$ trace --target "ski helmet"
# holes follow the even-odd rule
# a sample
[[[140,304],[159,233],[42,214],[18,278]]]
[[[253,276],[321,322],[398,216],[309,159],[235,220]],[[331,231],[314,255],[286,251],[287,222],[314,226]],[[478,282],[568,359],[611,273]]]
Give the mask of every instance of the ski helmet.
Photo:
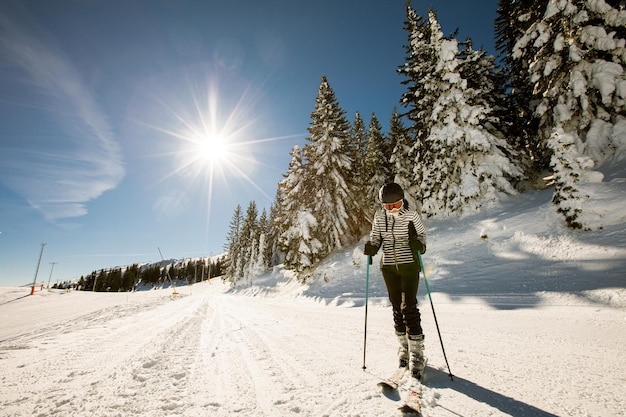
[[[379,198],[382,204],[390,204],[404,199],[404,192],[402,188],[399,184],[395,183],[387,183],[380,188],[379,194]]]

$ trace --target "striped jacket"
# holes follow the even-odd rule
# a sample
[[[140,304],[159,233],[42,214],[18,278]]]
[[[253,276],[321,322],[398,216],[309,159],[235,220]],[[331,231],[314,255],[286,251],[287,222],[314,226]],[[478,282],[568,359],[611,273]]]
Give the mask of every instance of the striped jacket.
[[[418,238],[426,249],[426,231],[418,213],[414,210],[402,207],[397,217],[386,214],[385,209],[376,211],[370,236],[370,240],[373,245],[379,248],[382,242],[383,253],[381,261],[382,265],[387,265],[406,264],[415,262],[412,252],[409,245],[408,226],[411,221],[414,223]]]

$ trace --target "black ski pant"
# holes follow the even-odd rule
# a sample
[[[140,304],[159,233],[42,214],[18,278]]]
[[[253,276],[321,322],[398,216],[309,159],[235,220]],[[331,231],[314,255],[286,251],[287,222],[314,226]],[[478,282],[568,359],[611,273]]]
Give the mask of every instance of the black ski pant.
[[[419,308],[417,306],[417,296],[420,270],[419,263],[409,263],[411,264],[381,265],[381,271],[387,288],[389,299],[392,305],[394,325],[396,332],[412,335],[417,335],[422,334],[421,319]]]

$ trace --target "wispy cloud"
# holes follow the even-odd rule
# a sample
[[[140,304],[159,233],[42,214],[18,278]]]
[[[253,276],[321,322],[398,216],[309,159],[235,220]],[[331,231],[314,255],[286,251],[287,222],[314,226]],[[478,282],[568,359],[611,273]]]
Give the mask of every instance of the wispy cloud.
[[[13,128],[9,130],[0,128],[2,139],[0,147],[0,181],[20,195],[34,208],[40,211],[46,219],[52,221],[85,215],[87,211],[86,204],[119,184],[125,173],[121,150],[108,118],[91,92],[84,84],[80,74],[48,34],[43,34],[34,26],[4,14],[0,11],[0,89],[10,89],[16,97],[11,100],[4,99],[2,120],[8,120],[13,112],[19,116],[10,121]]]

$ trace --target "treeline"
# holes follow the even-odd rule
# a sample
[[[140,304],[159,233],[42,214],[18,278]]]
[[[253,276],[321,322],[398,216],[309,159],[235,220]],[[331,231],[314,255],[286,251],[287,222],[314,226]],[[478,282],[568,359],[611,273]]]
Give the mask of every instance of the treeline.
[[[251,201],[245,213],[236,206],[225,247],[229,255],[225,263],[226,276],[235,283],[248,283],[269,267],[280,264],[305,281],[318,263],[334,251],[359,240],[370,228],[369,222],[378,206],[376,193],[385,182],[395,181],[405,189],[410,204],[420,207],[425,217],[442,217],[475,211],[505,195],[511,195],[533,188],[541,178],[549,178],[554,188],[553,204],[569,227],[586,230],[595,228],[592,220],[584,216],[584,204],[590,197],[585,193],[590,171],[609,161],[619,161],[626,130],[626,12],[619,0],[499,0],[495,29],[498,58],[473,48],[471,40],[456,40],[456,33],[445,36],[432,9],[426,17],[418,15],[407,0],[405,26],[407,37],[405,62],[396,69],[406,89],[393,112],[386,135],[374,113],[367,124],[358,113],[349,121],[325,75],[321,81],[305,145],[292,147],[289,167],[279,184],[269,212],[258,213],[256,203]]]
[[[124,267],[120,267],[95,271],[86,276],[82,276],[74,286],[80,290],[101,292],[106,291],[113,292],[124,291],[131,291],[142,285],[150,285],[155,287],[172,282],[177,283],[184,282],[191,284],[223,275],[224,256],[220,257],[192,259],[173,261],[163,261],[156,263],[142,265],[136,264]]]

